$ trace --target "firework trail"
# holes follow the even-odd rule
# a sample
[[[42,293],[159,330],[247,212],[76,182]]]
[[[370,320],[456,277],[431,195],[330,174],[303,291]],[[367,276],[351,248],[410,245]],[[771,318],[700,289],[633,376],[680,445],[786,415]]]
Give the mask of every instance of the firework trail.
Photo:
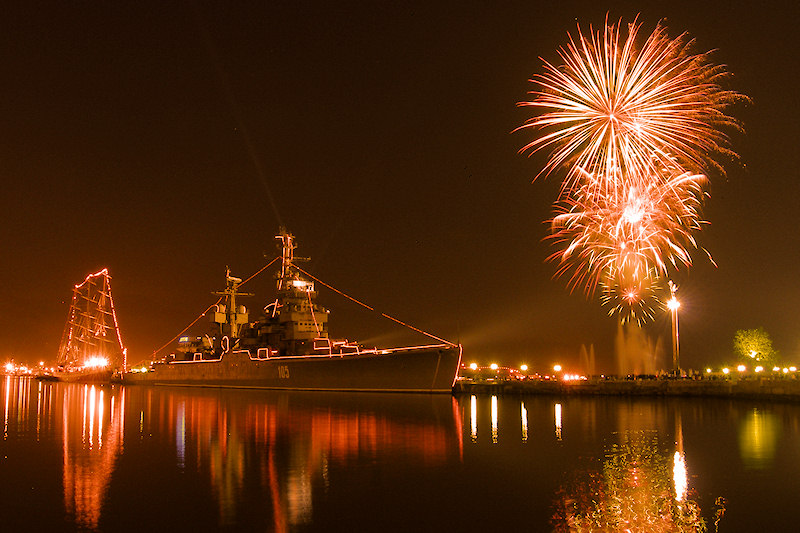
[[[742,129],[738,121],[725,113],[726,107],[747,97],[721,87],[720,83],[729,73],[710,61],[708,54],[694,54],[687,33],[671,40],[661,24],[638,46],[640,25],[636,19],[622,36],[620,24],[606,24],[602,30],[584,35],[580,29],[558,53],[563,64],[557,67],[544,60],[544,72],[531,79],[540,89],[531,92],[532,100],[519,103],[537,112],[517,130],[536,130],[537,136],[519,151],[530,154],[543,150],[550,156],[537,177],[565,169],[550,238],[560,250],[548,258],[559,263],[557,276],[567,276],[570,289],[582,287],[589,297],[602,286],[604,302],[625,316],[651,317],[650,305],[644,303],[646,294],[657,294],[658,279],[667,276],[670,269],[691,266],[691,251],[698,248],[692,233],[701,228],[701,207],[709,169],[724,170],[714,159],[723,156],[734,158],[726,131]]]

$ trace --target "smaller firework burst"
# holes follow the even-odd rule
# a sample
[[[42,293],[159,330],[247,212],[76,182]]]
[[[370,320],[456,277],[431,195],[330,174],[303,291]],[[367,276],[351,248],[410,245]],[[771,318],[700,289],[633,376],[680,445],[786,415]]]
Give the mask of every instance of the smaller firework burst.
[[[654,319],[657,313],[665,309],[664,297],[669,294],[665,290],[660,278],[655,272],[651,271],[639,277],[632,277],[621,275],[605,277],[601,284],[601,301],[603,306],[607,307],[609,316],[618,315],[621,323],[634,322],[640,326],[646,322]]]
[[[679,168],[661,168],[661,175],[629,181],[614,194],[598,194],[589,186],[583,187],[572,197],[556,205],[557,214],[551,224],[553,233],[551,237],[561,249],[550,256],[550,260],[560,262],[556,276],[570,275],[568,284],[572,290],[581,285],[590,297],[600,283],[610,284],[610,280],[621,277],[633,280],[649,277],[651,271],[664,276],[670,267],[691,266],[691,249],[698,248],[692,233],[701,227],[700,213],[705,176],[687,173],[677,174]]]

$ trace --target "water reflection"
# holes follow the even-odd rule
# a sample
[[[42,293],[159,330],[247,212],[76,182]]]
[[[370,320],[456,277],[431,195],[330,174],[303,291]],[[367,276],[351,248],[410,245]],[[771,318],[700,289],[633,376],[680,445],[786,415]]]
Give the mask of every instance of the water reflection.
[[[547,405],[551,414],[549,438],[553,445],[571,447],[587,440],[603,439],[605,443],[599,455],[582,456],[568,464],[556,496],[551,522],[555,531],[573,532],[594,531],[704,531],[706,526],[696,495],[690,486],[690,475],[684,441],[683,420],[679,410],[667,410],[653,402],[618,402],[605,417],[615,422],[605,428],[605,435],[586,435],[596,427],[597,401],[587,407],[580,402],[564,402],[544,399],[480,398],[470,396],[470,424],[473,444],[479,444],[474,437],[483,424],[490,424],[493,443],[506,441],[499,429],[508,427],[508,418],[513,412],[509,407],[519,405],[518,413],[520,433],[514,436],[518,442],[528,443],[530,403],[537,405],[540,410]],[[572,408],[577,414],[571,418],[580,430],[565,433],[564,420]],[[481,402],[489,400],[489,421],[480,421]],[[713,519],[715,528],[724,511],[718,499]],[[759,422],[759,429],[764,430],[763,417]],[[583,415],[587,415],[592,420],[587,424]],[[538,439],[539,450],[543,439]],[[508,428],[504,434],[512,433]]]
[[[124,427],[125,390],[107,390],[94,385],[72,385],[60,387],[60,391],[63,395],[63,402],[60,406],[62,423],[64,505],[67,513],[81,527],[93,529],[99,525],[101,511],[117,458],[122,451]],[[52,394],[54,386],[46,384],[45,389]]]
[[[470,398],[470,417],[471,439],[473,442],[477,442],[477,398],[474,394]]]
[[[682,502],[686,497],[688,481],[685,458],[684,454],[676,450],[673,457],[673,474],[675,498],[676,502]]]
[[[492,433],[491,431],[492,439],[492,443],[497,445],[498,441],[498,411],[497,396],[492,395],[491,400],[491,411]]]
[[[787,530],[768,506],[788,507],[800,479],[800,409],[791,405],[755,409],[745,402],[720,402],[491,396],[353,395],[67,385],[4,377],[0,382],[4,437],[0,442],[0,509],[7,530],[220,530],[306,531],[347,530],[413,531],[425,519],[426,530],[491,531],[692,531],[713,530],[724,516],[725,531],[769,530]]]
[[[32,418],[29,412],[30,406],[31,384],[32,382],[30,378],[17,378],[9,376],[4,376],[4,390],[3,439],[7,440],[11,434],[29,432]]]
[[[780,430],[780,426],[774,414],[754,407],[748,414],[742,423],[739,432],[739,443],[741,457],[745,467],[752,469],[763,469],[771,467],[773,462]]]
[[[524,402],[520,402],[520,410],[522,434],[522,441],[526,442],[528,438],[528,420],[527,411]]]
[[[559,402],[554,405],[554,415],[555,435],[558,440],[562,440],[562,406]]]
[[[682,473],[673,467],[671,456],[663,451],[657,434],[653,432],[633,432],[621,436],[621,442],[610,445],[600,468],[574,472],[571,479],[563,488],[558,500],[554,520],[556,531],[639,531],[643,532],[664,531],[701,531],[706,528],[696,501],[685,498],[685,489],[679,494],[674,490],[679,479],[685,480],[685,469]]]
[[[325,494],[341,471],[386,461],[434,467],[450,460],[460,460],[463,449],[457,403],[450,396],[372,395],[327,395],[224,391],[215,392],[113,387],[38,382],[28,379],[4,378],[4,437],[48,431],[61,440],[63,499],[65,515],[81,529],[103,529],[114,472],[126,449],[131,450],[138,464],[163,463],[163,454],[172,452],[174,472],[206,479],[217,506],[216,513],[220,526],[237,526],[246,517],[249,524],[254,512],[263,514],[256,519],[269,530],[285,531],[312,521],[317,493]],[[31,388],[36,397],[35,412],[30,412]],[[126,432],[126,417],[135,421]],[[142,492],[164,490],[152,485]],[[171,474],[155,472],[155,480]]]
[[[456,405],[451,397],[356,395],[326,395],[221,391],[217,393],[180,394],[163,395],[160,390],[141,388],[128,391],[142,397],[138,402],[147,406],[142,433],[173,433],[177,466],[205,473],[211,480],[221,525],[235,525],[239,517],[249,512],[250,496],[264,494],[271,503],[271,528],[280,532],[312,521],[316,490],[325,491],[332,482],[332,471],[387,459],[386,455],[398,455],[401,461],[411,461],[428,466],[435,466],[458,455],[460,435],[455,424]]]

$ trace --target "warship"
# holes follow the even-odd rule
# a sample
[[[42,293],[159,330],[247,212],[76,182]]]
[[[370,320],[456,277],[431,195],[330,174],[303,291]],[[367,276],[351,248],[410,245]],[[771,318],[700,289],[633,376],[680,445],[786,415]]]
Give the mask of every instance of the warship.
[[[295,237],[282,228],[277,238],[281,252],[275,299],[263,308],[263,315],[251,322],[249,310],[236,299],[253,294],[240,292],[241,279],[226,273],[226,290],[215,293],[221,297],[209,310],[213,331],[205,336],[182,336],[174,353],[140,368],[134,368],[117,376],[122,383],[139,384],[335,391],[451,392],[460,366],[462,346],[428,334],[435,342],[424,345],[389,348],[366,348],[359,343],[329,337],[328,328],[329,311],[316,302],[315,278],[298,267],[296,262],[307,259],[295,257]]]

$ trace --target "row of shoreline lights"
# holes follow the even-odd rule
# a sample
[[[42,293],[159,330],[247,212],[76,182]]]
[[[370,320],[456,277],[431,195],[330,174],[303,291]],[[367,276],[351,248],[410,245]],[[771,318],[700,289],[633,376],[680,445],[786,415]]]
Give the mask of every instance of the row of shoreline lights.
[[[52,371],[54,368],[44,368],[44,361],[39,361],[38,367],[21,364],[14,363],[13,361],[9,361],[2,367],[6,373],[11,374],[31,374],[36,371],[41,370],[48,370]]]
[[[488,367],[484,366],[480,366],[474,362],[467,367],[468,368],[473,371],[480,371],[489,369],[493,371],[505,370],[512,374],[516,373],[530,375],[528,372],[528,365],[524,364],[520,365],[519,369],[505,366],[500,366],[495,363],[491,363]],[[587,377],[576,374],[568,374],[564,373],[561,378],[566,381],[573,380],[583,380]],[[554,375],[561,374],[562,370],[562,365],[556,363],[552,368]],[[533,374],[538,376],[538,373]]]
[[[526,373],[528,370],[528,365],[524,364],[520,365],[519,370],[515,368],[503,366],[493,363],[488,366],[481,366],[473,362],[467,367],[473,371],[479,371],[489,369],[493,371],[501,370],[506,370],[512,373]],[[773,366],[772,372],[785,374],[798,372],[798,367],[794,366],[785,367]],[[749,372],[747,366],[740,363],[735,370],[741,373]],[[562,370],[562,366],[556,363],[553,367],[554,374],[559,374]],[[754,373],[760,373],[765,371],[764,367],[759,365],[753,368]],[[728,375],[732,371],[729,367],[725,367],[720,370],[723,374]],[[714,372],[712,368],[708,367],[705,370],[706,374],[711,374]],[[565,373],[565,378],[570,375]]]
[[[17,364],[12,361],[9,361],[2,367],[6,373],[13,374],[30,374],[36,371],[46,371],[51,372],[55,371],[55,367],[45,367],[44,361],[39,361],[38,366],[30,366],[23,364]],[[109,360],[104,357],[89,357],[84,363],[83,368],[97,368],[104,367],[109,365]]]
[[[505,366],[500,366],[496,363],[492,363],[487,367],[483,367],[478,365],[477,363],[473,362],[467,367],[474,371],[489,369],[494,370],[502,369],[507,370],[514,372],[528,372],[528,365],[524,364],[520,365],[519,369],[514,368]],[[563,369],[560,364],[556,364],[553,368],[553,372],[559,372]]]
[[[772,372],[785,374],[797,372],[798,368],[795,366],[784,367],[774,366]],[[740,373],[748,372],[748,369],[745,365],[739,364],[735,370]],[[753,372],[760,373],[765,371],[764,367],[759,365],[753,368]],[[728,367],[724,367],[720,371],[726,375],[730,374],[732,370]],[[710,368],[706,368],[706,374],[712,374],[714,369]]]

